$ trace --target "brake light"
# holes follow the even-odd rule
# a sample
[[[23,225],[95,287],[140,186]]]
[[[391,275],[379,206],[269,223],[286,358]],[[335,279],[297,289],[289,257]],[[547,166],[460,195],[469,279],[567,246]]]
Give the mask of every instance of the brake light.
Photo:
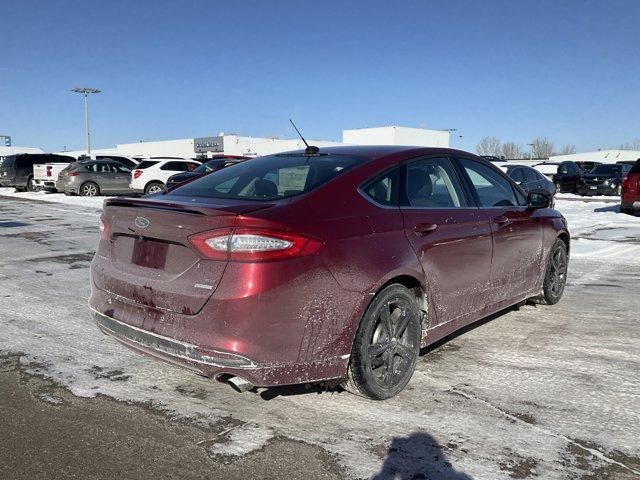
[[[625,192],[626,193],[632,195],[636,195],[640,193],[640,174],[629,174],[626,178],[623,183],[623,196]]]
[[[52,171],[51,173],[52,167],[50,166],[46,166],[46,175],[47,177],[51,177],[52,175]]]
[[[307,236],[269,229],[251,228],[237,228],[235,229],[222,229],[205,232],[191,236],[189,240],[200,253],[209,259],[245,262],[256,262],[298,257],[312,255],[318,252],[323,244],[320,240]]]
[[[133,179],[137,179],[138,178],[142,175],[143,171],[144,170],[141,170],[137,169],[133,171]]]
[[[109,236],[109,229],[108,224],[105,223],[101,218],[99,221],[99,227],[100,235],[101,239],[106,240],[108,240]]]
[[[79,174],[79,173],[75,171],[71,171],[67,173],[67,176],[74,177],[74,176],[78,176]]]

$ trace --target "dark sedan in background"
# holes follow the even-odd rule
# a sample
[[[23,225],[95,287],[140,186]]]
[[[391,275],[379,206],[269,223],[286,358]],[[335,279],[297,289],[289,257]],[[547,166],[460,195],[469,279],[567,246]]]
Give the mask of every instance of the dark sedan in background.
[[[631,170],[631,165],[623,164],[603,164],[597,166],[588,173],[584,174],[578,186],[578,193],[583,196],[588,195],[621,195],[623,181]]]
[[[534,190],[543,190],[553,196],[556,192],[556,187],[553,182],[538,171],[528,166],[515,164],[514,165],[506,164],[499,167],[517,184],[527,193],[528,193]]]
[[[241,162],[250,158],[251,157],[228,155],[221,155],[213,157],[192,171],[181,172],[172,176],[167,180],[166,185],[167,188],[171,188],[188,180],[200,177],[206,174],[217,171],[228,166]]]

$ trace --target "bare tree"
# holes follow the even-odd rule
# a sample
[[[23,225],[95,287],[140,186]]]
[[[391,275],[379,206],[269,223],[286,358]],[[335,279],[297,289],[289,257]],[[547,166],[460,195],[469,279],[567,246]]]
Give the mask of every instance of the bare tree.
[[[640,150],[640,139],[636,139],[632,141],[632,142],[621,145],[620,148],[622,150],[633,150],[637,151]]]
[[[550,157],[553,153],[554,149],[554,144],[548,138],[544,137],[538,137],[533,141],[532,151],[533,157],[543,159]]]
[[[484,137],[476,147],[476,151],[479,155],[494,156],[499,156],[501,153],[501,143],[499,139],[495,137]]]
[[[507,142],[502,145],[502,155],[507,159],[516,159],[521,158],[522,154],[521,146],[513,142]]]
[[[571,144],[565,144],[567,145],[563,145],[558,153],[560,155],[565,155],[574,154],[575,152],[575,145]]]

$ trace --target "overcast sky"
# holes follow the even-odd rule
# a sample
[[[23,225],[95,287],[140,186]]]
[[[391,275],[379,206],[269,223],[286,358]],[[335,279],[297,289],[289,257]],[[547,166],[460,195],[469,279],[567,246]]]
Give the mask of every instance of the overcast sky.
[[[481,137],[491,135],[525,145],[537,136],[548,136],[558,145],[574,143],[578,151],[619,146],[640,136],[640,1],[339,1],[116,1],[108,2],[0,0],[0,133],[12,135],[14,146],[38,146],[51,151],[84,148],[82,98],[68,91],[75,86],[98,87],[104,92],[91,98],[93,147],[99,148],[132,141],[173,139],[232,132],[244,135],[294,137],[288,118],[292,116],[307,138],[340,140],[342,129],[386,125],[420,126],[437,129],[458,128],[463,137],[453,144],[472,151]]]

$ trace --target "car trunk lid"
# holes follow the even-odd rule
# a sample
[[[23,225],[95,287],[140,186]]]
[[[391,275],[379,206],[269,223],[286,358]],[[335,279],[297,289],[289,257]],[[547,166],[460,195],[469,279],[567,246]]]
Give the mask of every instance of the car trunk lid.
[[[226,267],[226,261],[217,261],[203,258],[191,244],[188,238],[193,234],[209,230],[234,226],[236,215],[267,208],[272,205],[261,202],[249,202],[206,199],[192,199],[164,196],[159,198],[139,199],[110,199],[105,202],[103,221],[108,234],[108,241],[102,241],[94,267],[93,277],[97,287],[135,303],[163,310],[195,316],[200,311],[217,287]]]

